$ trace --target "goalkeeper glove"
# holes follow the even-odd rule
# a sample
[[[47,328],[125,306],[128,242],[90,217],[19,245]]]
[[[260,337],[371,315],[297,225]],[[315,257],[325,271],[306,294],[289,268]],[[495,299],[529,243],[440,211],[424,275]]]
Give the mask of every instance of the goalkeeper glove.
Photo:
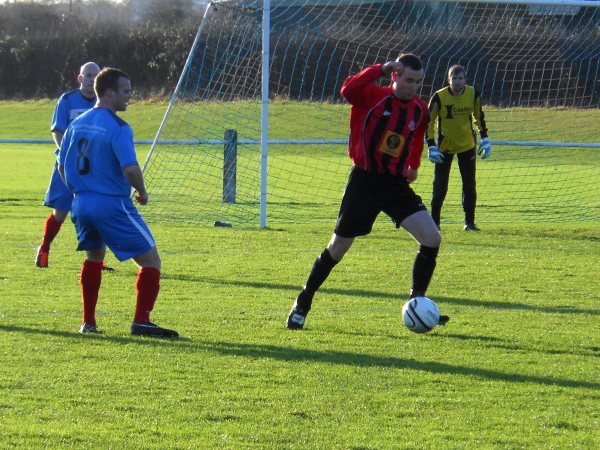
[[[443,163],[444,157],[444,155],[439,151],[438,147],[434,145],[435,146],[429,146],[428,149],[428,154],[429,160],[433,163],[438,164]]]
[[[478,152],[477,152],[481,157],[484,160],[489,158],[491,154],[492,150],[490,139],[486,137],[481,140],[481,143]]]

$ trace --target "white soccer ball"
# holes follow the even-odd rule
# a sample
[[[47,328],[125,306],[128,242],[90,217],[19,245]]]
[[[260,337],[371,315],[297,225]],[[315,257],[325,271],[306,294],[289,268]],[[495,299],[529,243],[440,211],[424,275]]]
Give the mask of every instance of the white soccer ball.
[[[426,333],[432,330],[438,324],[440,317],[440,312],[438,307],[434,301],[426,297],[413,297],[404,304],[402,309],[403,321],[407,328],[411,331],[417,333]]]

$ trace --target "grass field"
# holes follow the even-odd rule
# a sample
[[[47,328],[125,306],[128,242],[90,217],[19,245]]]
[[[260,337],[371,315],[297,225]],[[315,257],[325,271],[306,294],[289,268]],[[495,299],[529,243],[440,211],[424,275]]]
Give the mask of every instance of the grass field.
[[[596,222],[600,219],[600,191],[596,188],[599,181],[600,160],[598,148],[535,145],[530,143],[539,141],[554,143],[576,142],[597,143],[596,123],[600,123],[600,109],[502,109],[489,107],[485,110],[493,142],[527,141],[531,144],[518,146],[495,144],[492,158],[477,163],[478,210],[476,218],[485,224],[523,222],[535,223]],[[211,224],[218,220],[230,222],[236,226],[257,226],[261,183],[261,147],[256,144],[239,144],[237,150],[236,203],[223,202],[224,144],[179,145],[158,144],[146,169],[147,179],[157,201],[148,206],[149,213],[160,221],[176,223],[183,221]],[[268,148],[267,224],[304,223],[308,220],[329,223],[336,215],[351,164],[345,144],[329,145],[317,144],[313,145],[273,144]],[[223,140],[224,129],[236,129],[240,141],[257,140],[260,136],[260,105],[257,101],[217,102],[187,102],[177,101],[161,134],[161,139]],[[348,137],[348,104],[275,101],[269,105],[269,138],[282,140],[299,139],[337,139],[343,141]],[[462,194],[458,165],[455,161],[443,213],[443,225],[464,222],[461,202]],[[425,152],[422,158],[419,176],[412,188],[430,205],[434,167],[428,160]],[[577,123],[577,127],[564,127],[565,123]]]
[[[314,260],[328,240],[334,222],[284,225],[261,230],[150,223],[163,259],[162,289],[152,318],[158,323],[178,330],[183,338],[173,342],[131,337],[128,333],[133,312],[135,267],[130,263],[119,264],[112,255],[106,261],[118,270],[103,276],[97,316],[103,336],[78,335],[81,311],[78,275],[84,255],[77,253],[73,227],[67,222],[52,248],[49,270],[38,270],[32,262],[48,209],[40,206],[53,160],[52,149],[42,145],[0,145],[0,359],[0,448],[276,448],[361,449],[600,448],[600,226],[597,222],[539,224],[489,224],[478,234],[464,233],[458,225],[444,227],[444,240],[429,294],[452,319],[449,325],[426,335],[411,334],[401,325],[400,309],[410,286],[410,271],[417,246],[409,236],[381,220],[369,237],[359,240],[320,290],[304,331],[290,332],[283,327],[287,313]],[[51,101],[0,105],[1,137],[47,137]],[[138,138],[152,138],[165,105],[140,105],[127,113]]]

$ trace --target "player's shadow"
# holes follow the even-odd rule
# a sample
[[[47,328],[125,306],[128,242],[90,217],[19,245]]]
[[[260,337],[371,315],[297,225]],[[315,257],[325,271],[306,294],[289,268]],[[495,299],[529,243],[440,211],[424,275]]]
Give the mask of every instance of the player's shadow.
[[[40,328],[0,324],[0,332],[17,332],[27,334],[38,334],[63,338],[69,338],[83,342],[90,341],[106,341],[124,344],[138,343],[141,345],[150,345],[152,346],[168,344],[174,342],[193,342],[191,338],[182,337],[175,339],[161,339],[136,336],[119,336],[109,335],[102,333],[89,333],[84,335],[75,331],[63,331]]]
[[[488,348],[492,348],[514,352],[542,353],[549,355],[562,355],[571,356],[575,355],[585,357],[600,358],[600,347],[588,346],[579,347],[579,350],[570,349],[566,350],[562,350],[549,348],[537,348],[530,346],[516,344],[514,341],[493,336],[471,335],[456,333],[448,333],[445,329],[442,333],[430,333],[427,338],[444,340],[451,339],[457,341],[470,341],[477,342],[478,347]],[[365,332],[335,329],[332,333],[363,338],[386,338],[392,340],[398,340],[405,339],[407,335],[376,332]]]
[[[420,361],[413,359],[337,351],[328,351],[312,350],[304,348],[298,349],[273,345],[240,343],[221,341],[194,341],[190,339],[165,340],[128,337],[81,335],[77,333],[0,324],[0,332],[16,332],[76,339],[84,342],[90,339],[106,341],[121,344],[130,344],[134,342],[140,345],[158,346],[183,348],[187,351],[205,351],[227,356],[258,358],[288,362],[317,362],[345,366],[352,366],[368,368],[373,367],[408,369],[432,373],[451,375],[472,376],[480,379],[514,383],[530,383],[571,388],[591,389],[596,390],[600,389],[600,383],[591,381],[574,380],[563,378],[529,375],[514,373],[505,373],[489,369],[463,366],[431,361]]]
[[[576,356],[600,358],[600,347],[588,346],[580,347],[580,350],[571,349],[563,350],[548,348],[537,348],[530,346],[517,344],[511,340],[504,339],[491,336],[475,336],[456,333],[447,333],[439,334],[433,333],[429,335],[433,339],[450,339],[468,341],[477,341],[482,348],[492,348],[510,351],[533,353],[541,353],[549,355],[557,355]]]
[[[515,383],[534,383],[544,385],[553,385],[572,388],[595,389],[600,388],[600,383],[592,381],[571,380],[569,379],[511,373],[505,373],[489,369],[456,365],[438,362],[409,359],[339,351],[322,351],[306,349],[295,349],[273,345],[232,343],[221,341],[215,342],[206,342],[199,345],[206,350],[228,356],[275,359],[290,362],[319,362],[337,365],[365,367],[377,367],[407,369],[440,374],[470,376],[482,379]]]
[[[600,315],[600,309],[592,308],[584,308],[572,306],[542,306],[517,302],[509,302],[489,300],[482,300],[461,298],[437,296],[435,301],[439,303],[451,304],[468,307],[475,307],[490,308],[500,310],[518,310],[539,312],[548,313],[571,314],[577,314]]]
[[[510,302],[437,296],[435,299],[438,304],[450,304],[469,307],[475,307],[490,308],[498,310],[518,310],[548,313],[600,315],[600,309],[583,308],[571,306],[561,306],[557,307],[533,305],[520,302]],[[301,286],[278,283],[267,281],[233,280],[208,277],[195,276],[184,274],[164,274],[162,280],[172,280],[226,286],[230,285],[255,289],[290,290],[295,297]],[[318,291],[322,294],[333,294],[356,298],[385,299],[398,301],[398,293],[356,289],[331,288],[323,287]]]

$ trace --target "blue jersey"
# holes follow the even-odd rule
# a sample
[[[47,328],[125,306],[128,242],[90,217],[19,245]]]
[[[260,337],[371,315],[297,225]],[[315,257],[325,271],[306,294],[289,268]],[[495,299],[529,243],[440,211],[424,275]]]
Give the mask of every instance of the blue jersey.
[[[62,140],[58,161],[63,168],[68,188],[73,194],[88,192],[117,196],[129,196],[131,187],[122,170],[128,166],[138,164],[133,141],[133,132],[130,126],[110,110],[103,108],[93,108],[74,120],[68,128]]]
[[[89,99],[83,96],[80,90],[73,90],[62,95],[59,99],[56,106],[52,120],[51,127],[50,126],[51,132],[57,131],[64,134],[69,124],[76,118],[83,113],[87,111],[95,105],[96,101],[95,97]]]

